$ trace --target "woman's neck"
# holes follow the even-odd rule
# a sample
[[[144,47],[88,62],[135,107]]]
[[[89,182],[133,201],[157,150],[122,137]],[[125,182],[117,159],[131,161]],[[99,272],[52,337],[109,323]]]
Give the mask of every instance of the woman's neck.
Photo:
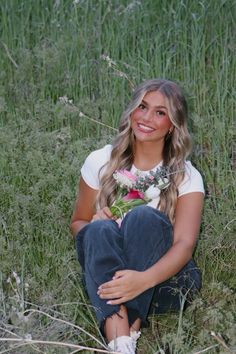
[[[161,162],[163,158],[162,154],[163,150],[163,147],[159,145],[154,145],[150,143],[150,144],[146,142],[142,144],[135,144],[134,163],[135,167],[143,171],[152,169],[153,168],[159,163]]]

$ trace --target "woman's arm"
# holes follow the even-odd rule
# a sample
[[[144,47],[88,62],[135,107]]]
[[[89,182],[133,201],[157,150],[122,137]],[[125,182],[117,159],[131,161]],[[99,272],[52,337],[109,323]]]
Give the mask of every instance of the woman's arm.
[[[161,259],[151,267],[145,271],[141,272],[130,270],[124,270],[116,272],[113,279],[99,287],[98,295],[103,298],[110,299],[109,304],[120,304],[126,301],[130,300],[146,290],[168,279],[178,273],[191,258],[197,239],[200,226],[204,195],[200,192],[194,192],[182,196],[178,198],[176,210],[176,219],[174,227],[173,245]]]
[[[147,284],[145,285],[149,288],[158,284],[168,279],[178,273],[191,258],[195,247],[200,227],[202,210],[204,197],[203,193],[199,192],[194,192],[182,196],[178,198],[176,210],[176,215],[173,233],[173,245],[163,257],[154,265],[145,272],[146,280]]]
[[[95,203],[98,192],[97,190],[93,189],[86,184],[82,177],[81,176],[79,183],[78,191],[74,209],[72,214],[70,228],[73,236],[75,237],[80,230],[87,224],[92,220],[93,216],[95,213]]]
[[[103,209],[96,211],[95,204],[98,191],[88,186],[81,176],[79,184],[78,192],[76,201],[73,213],[71,219],[71,223],[70,228],[74,238],[80,230],[87,224],[93,220],[104,219],[112,218],[112,213],[108,207],[104,207]]]

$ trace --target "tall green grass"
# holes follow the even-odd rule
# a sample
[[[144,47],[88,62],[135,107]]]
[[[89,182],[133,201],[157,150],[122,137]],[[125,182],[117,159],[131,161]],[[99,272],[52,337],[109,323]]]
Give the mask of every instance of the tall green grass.
[[[235,30],[236,6],[234,0],[198,1],[148,0],[144,1],[112,0],[49,1],[43,0],[1,0],[0,5],[0,145],[1,208],[0,269],[0,338],[10,336],[7,330],[21,336],[32,334],[33,338],[65,341],[91,346],[99,346],[95,341],[81,331],[40,314],[29,315],[29,310],[36,309],[78,325],[101,340],[94,316],[81,284],[79,267],[68,227],[82,162],[90,151],[110,141],[115,131],[99,123],[116,128],[122,111],[129,99],[133,87],[145,79],[156,77],[166,77],[180,82],[186,92],[190,107],[190,127],[194,141],[194,148],[191,159],[203,174],[207,192],[201,231],[195,257],[203,272],[203,288],[200,296],[183,315],[171,314],[151,318],[149,330],[145,330],[139,345],[140,353],[160,353],[164,347],[171,353],[196,353],[205,349],[209,353],[233,352],[235,345],[235,267],[235,207],[236,203],[235,180],[236,158],[235,129]],[[42,353],[66,353],[70,350],[49,346],[40,346]],[[35,353],[35,347],[11,347],[11,353]],[[0,353],[11,344],[0,342]],[[62,103],[63,95],[74,103]],[[13,271],[17,273],[21,281],[17,284]]]

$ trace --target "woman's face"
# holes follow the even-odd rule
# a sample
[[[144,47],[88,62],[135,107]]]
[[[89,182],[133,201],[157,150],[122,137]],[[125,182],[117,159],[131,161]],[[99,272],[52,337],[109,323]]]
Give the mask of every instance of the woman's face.
[[[165,136],[173,129],[173,125],[169,117],[166,102],[166,98],[161,92],[157,91],[153,91],[148,93],[144,96],[140,105],[132,112],[131,117],[131,127],[136,138],[136,141],[145,142],[159,142],[164,144]]]

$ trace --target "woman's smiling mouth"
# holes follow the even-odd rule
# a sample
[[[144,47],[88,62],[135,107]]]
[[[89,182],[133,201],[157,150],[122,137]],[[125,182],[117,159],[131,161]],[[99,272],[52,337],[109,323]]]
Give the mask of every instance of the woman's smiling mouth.
[[[156,130],[148,126],[144,125],[140,123],[137,124],[139,129],[144,132],[148,132],[147,133],[155,131]]]

